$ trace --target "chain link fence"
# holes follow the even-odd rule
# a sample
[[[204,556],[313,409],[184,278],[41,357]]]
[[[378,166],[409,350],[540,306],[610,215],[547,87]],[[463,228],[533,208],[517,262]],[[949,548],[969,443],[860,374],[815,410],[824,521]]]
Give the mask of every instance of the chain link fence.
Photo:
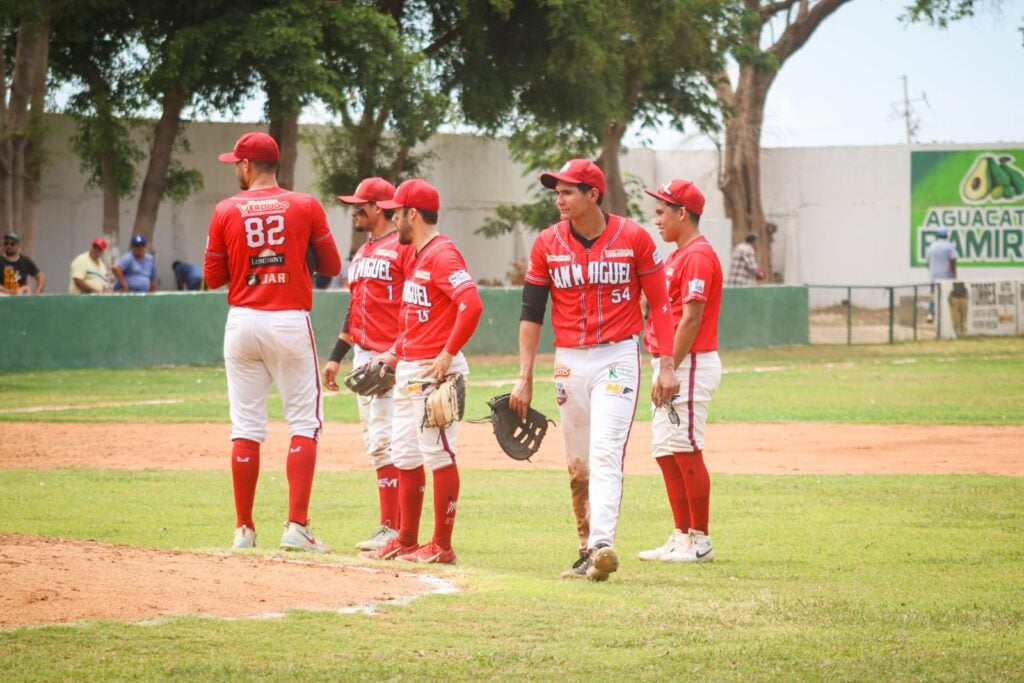
[[[808,335],[810,344],[874,344],[908,340],[933,339],[938,337],[940,307],[935,306],[936,287],[932,284],[921,285],[875,286],[808,285]]]

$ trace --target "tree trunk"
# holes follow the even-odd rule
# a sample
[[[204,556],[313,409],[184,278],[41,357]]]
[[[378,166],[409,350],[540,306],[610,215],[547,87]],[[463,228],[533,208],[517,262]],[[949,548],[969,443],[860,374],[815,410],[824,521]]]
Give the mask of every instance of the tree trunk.
[[[102,221],[102,233],[115,243],[119,243],[119,206],[120,198],[113,178],[115,161],[112,154],[104,153],[100,159],[100,182],[103,194]]]
[[[626,127],[620,124],[609,124],[603,132],[603,146],[602,151],[596,162],[605,174],[607,187],[602,207],[605,211],[624,216],[628,216],[628,201],[622,177],[619,159],[621,148],[621,141]]]
[[[25,168],[24,193],[18,230],[24,250],[31,255],[35,254],[34,246],[38,220],[38,211],[42,196],[41,179],[44,162],[44,129],[43,116],[45,105],[50,26],[49,15],[49,2],[42,3],[44,13],[41,23],[40,34],[36,46],[35,65],[31,86],[31,111],[29,119],[28,134],[25,150]]]
[[[295,171],[297,160],[298,132],[298,113],[276,116],[270,120],[269,133],[278,143],[280,150],[280,157],[277,176],[278,183],[282,188],[290,190],[294,189]]]
[[[164,94],[162,106],[162,115],[156,127],[150,153],[149,162],[138,203],[132,234],[141,234],[151,241],[155,227],[159,206],[166,188],[168,170],[170,166],[174,144],[180,128],[180,115],[188,99],[187,93],[179,86],[175,86]]]
[[[722,192],[726,215],[732,222],[732,245],[740,244],[750,233],[757,235],[757,257],[759,266],[767,273],[771,272],[771,237],[768,233],[762,203],[760,167],[760,143],[764,111],[768,90],[776,72],[772,71],[756,71],[751,67],[741,67],[739,84],[732,98],[732,113],[726,117],[726,139],[724,159],[719,178],[719,187]]]
[[[46,63],[38,60],[46,60],[49,25],[49,2],[45,0],[39,6],[39,15],[23,17],[17,34],[14,62],[10,67],[11,75],[8,103],[6,86],[0,98],[0,228],[4,232],[20,229],[22,222],[26,170],[29,166],[25,154],[31,132],[30,108],[37,79],[37,72],[41,69],[45,80]],[[4,67],[0,76],[6,84],[7,70],[6,57],[0,61]]]

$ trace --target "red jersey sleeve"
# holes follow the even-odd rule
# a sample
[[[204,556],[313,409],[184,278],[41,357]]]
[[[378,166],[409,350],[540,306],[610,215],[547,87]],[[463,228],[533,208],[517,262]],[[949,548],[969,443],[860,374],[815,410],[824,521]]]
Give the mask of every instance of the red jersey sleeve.
[[[638,231],[636,242],[636,264],[638,277],[641,277],[660,270],[663,266],[662,258],[656,247],[652,237],[645,231]]]
[[[222,207],[218,205],[212,215],[208,231],[207,241],[204,259],[204,280],[210,289],[217,289],[229,281],[227,253],[223,235]]]
[[[325,211],[319,201],[309,195],[309,212],[311,224],[310,240],[317,257],[317,271],[323,275],[334,276],[341,272],[341,258],[328,224]]]
[[[476,285],[466,268],[466,264],[460,253],[455,248],[450,248],[437,255],[437,259],[431,273],[431,278],[434,284],[449,298],[454,300],[457,294],[467,288],[476,289]]]
[[[680,287],[681,302],[698,301],[707,303],[710,295],[710,288],[714,273],[714,264],[708,256],[699,252],[687,253],[681,264]]]

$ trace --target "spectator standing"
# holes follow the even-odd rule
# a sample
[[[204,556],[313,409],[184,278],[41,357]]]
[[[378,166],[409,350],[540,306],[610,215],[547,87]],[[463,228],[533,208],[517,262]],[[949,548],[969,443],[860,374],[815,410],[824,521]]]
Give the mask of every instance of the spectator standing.
[[[148,244],[144,235],[134,235],[130,243],[130,253],[123,255],[113,265],[112,270],[116,279],[115,290],[139,293],[152,292],[157,289],[158,277],[154,257],[146,251]]]
[[[3,258],[0,262],[2,269],[2,280],[0,280],[0,294],[21,295],[34,293],[27,281],[31,276],[35,281],[35,294],[42,294],[44,290],[46,279],[45,275],[30,258],[21,253],[20,237],[14,232],[9,232],[3,237],[4,251]]]
[[[757,264],[755,245],[758,236],[752,233],[747,235],[744,241],[737,245],[732,252],[729,275],[726,286],[752,286],[765,279],[765,273]]]
[[[956,269],[958,254],[956,246],[948,240],[949,235],[948,228],[941,227],[936,231],[937,239],[928,246],[925,255],[925,259],[927,263],[931,282],[939,280],[951,280],[956,279]],[[934,299],[929,302],[927,321],[934,322]]]
[[[111,281],[110,272],[102,257],[107,248],[107,241],[101,237],[93,240],[89,249],[72,260],[70,267],[70,273],[69,294],[102,294],[111,292]]]

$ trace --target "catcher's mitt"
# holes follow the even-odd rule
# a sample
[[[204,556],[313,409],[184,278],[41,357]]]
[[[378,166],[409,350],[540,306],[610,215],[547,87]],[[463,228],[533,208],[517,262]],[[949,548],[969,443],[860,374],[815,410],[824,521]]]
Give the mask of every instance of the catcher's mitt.
[[[466,388],[465,377],[460,373],[451,373],[446,376],[444,381],[436,387],[432,393],[426,398],[422,428],[438,428],[443,429],[462,419],[464,413]]]
[[[344,384],[355,393],[365,396],[375,396],[383,394],[390,390],[395,385],[395,369],[384,361],[372,360],[355,368],[345,376]]]
[[[497,441],[504,452],[514,460],[528,460],[537,452],[546,433],[550,420],[541,412],[531,407],[529,407],[527,421],[523,422],[509,406],[510,394],[502,394],[491,399],[488,404],[492,411],[490,419]]]

